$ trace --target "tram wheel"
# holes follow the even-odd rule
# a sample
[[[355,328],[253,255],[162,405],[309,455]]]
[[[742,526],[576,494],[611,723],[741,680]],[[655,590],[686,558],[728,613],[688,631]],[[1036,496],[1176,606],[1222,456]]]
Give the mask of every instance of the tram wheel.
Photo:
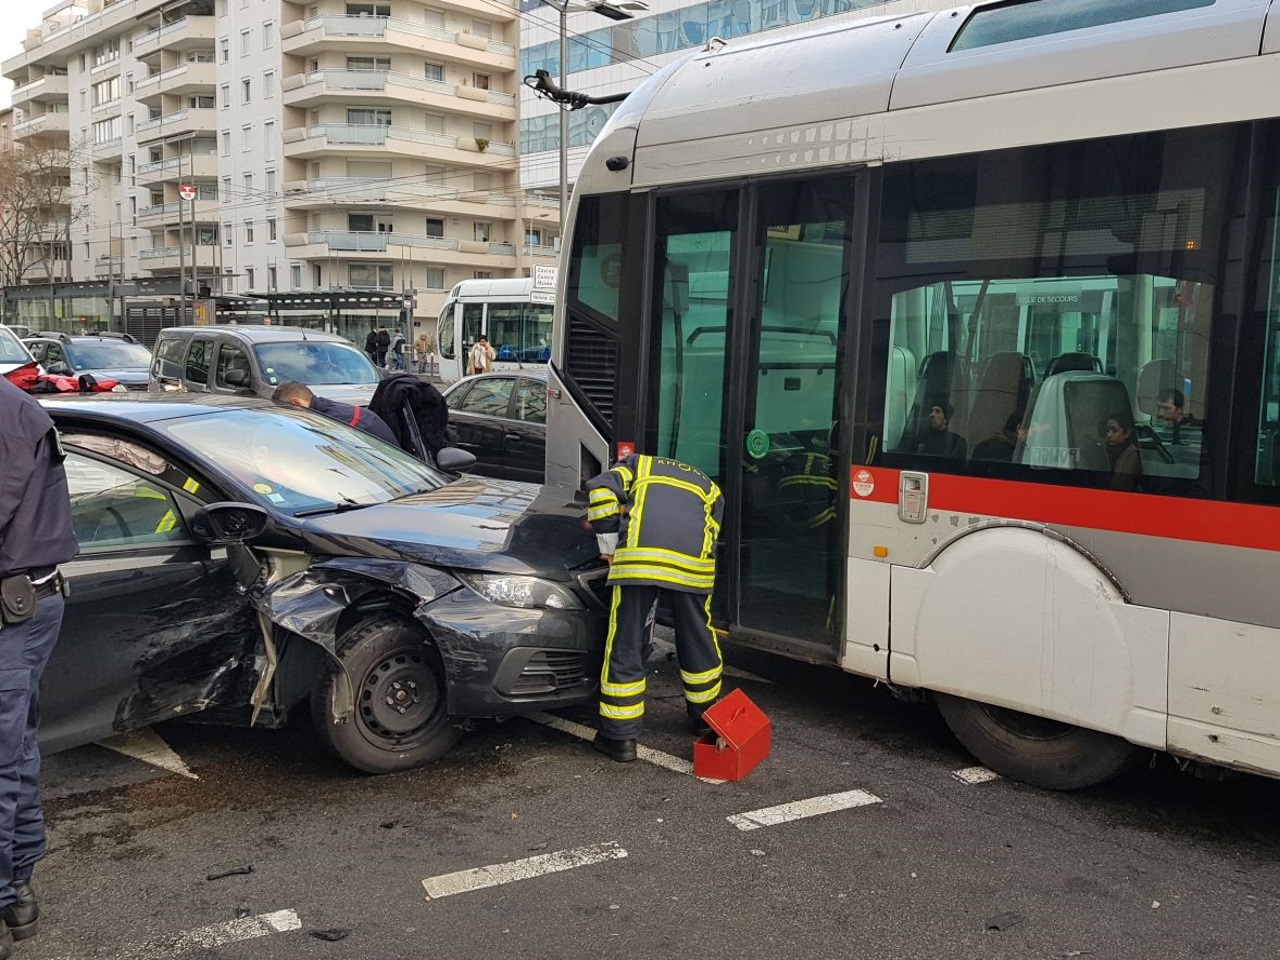
[[[945,721],[957,738],[977,759],[1002,776],[1047,789],[1074,790],[1101,784],[1130,769],[1143,755],[1138,748],[1118,737],[952,695],[936,694],[937,703]]]

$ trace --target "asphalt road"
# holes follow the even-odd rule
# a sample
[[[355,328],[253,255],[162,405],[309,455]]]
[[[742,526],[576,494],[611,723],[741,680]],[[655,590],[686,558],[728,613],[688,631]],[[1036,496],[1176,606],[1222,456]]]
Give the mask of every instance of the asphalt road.
[[[965,783],[954,774],[974,765],[930,708],[897,702],[886,690],[833,671],[740,651],[731,655],[738,685],[768,712],[775,726],[773,752],[740,783],[710,784],[654,763],[614,764],[568,733],[526,720],[484,725],[428,770],[380,778],[355,775],[320,751],[305,723],[274,733],[175,724],[157,730],[197,780],[94,746],[49,758],[46,765],[51,851],[36,877],[45,908],[40,936],[18,944],[17,960],[197,958],[416,960],[423,958],[833,958],[1256,958],[1280,955],[1279,783],[1248,776],[1217,784],[1182,774],[1165,758],[1101,789],[1075,794],[1048,793],[999,779]],[[648,746],[678,759],[691,755],[673,662],[653,660]],[[729,819],[744,813],[835,794],[857,805],[746,831]],[[245,866],[253,872],[208,877]]]

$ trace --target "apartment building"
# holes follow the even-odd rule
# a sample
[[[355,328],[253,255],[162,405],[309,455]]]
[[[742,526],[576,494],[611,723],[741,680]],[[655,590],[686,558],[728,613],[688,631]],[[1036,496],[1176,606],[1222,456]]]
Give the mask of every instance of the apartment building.
[[[77,283],[141,278],[215,293],[246,294],[363,290],[415,293],[417,320],[436,315],[449,288],[460,279],[527,275],[536,262],[554,262],[552,243],[526,243],[526,227],[548,208],[520,196],[516,147],[518,15],[513,0],[96,0],[66,0],[48,9],[41,24],[28,31],[23,53],[4,62],[2,72],[14,82],[15,138],[19,143],[56,143],[68,150],[70,244],[60,276]],[[194,200],[182,200],[183,187],[195,188]]]
[[[628,12],[604,0],[605,14],[583,9],[602,5],[599,0],[569,0],[575,10],[567,15],[568,53],[566,89],[598,96],[629,92],[669,62],[704,47],[714,39],[732,42],[813,29],[819,25],[869,17],[902,16],[957,7],[961,0],[715,0],[691,3],[687,0],[647,0],[649,9],[619,21]],[[560,114],[557,108],[525,88],[522,94],[520,131],[521,183],[528,191],[559,189]],[[526,25],[521,44],[521,77],[545,69],[558,84],[561,76],[558,8],[538,0],[521,0]],[[618,105],[606,103],[569,112],[567,150],[570,186],[595,138]]]

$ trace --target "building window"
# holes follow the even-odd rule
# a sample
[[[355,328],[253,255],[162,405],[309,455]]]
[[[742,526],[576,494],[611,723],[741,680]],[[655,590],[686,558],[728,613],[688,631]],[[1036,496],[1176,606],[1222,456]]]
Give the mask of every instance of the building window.
[[[347,108],[347,122],[350,125],[391,127],[392,113],[390,109],[367,108]]]
[[[277,220],[273,218],[267,220],[268,234],[268,241],[277,241]]]
[[[246,245],[250,245],[254,243],[254,226],[252,221],[247,221],[244,223],[245,235],[245,241]]]
[[[220,132],[221,150],[221,156],[229,156],[231,152],[231,134],[230,130],[223,130]]]
[[[489,270],[478,270],[474,272],[474,279],[479,279],[488,280],[493,279],[493,273]]]
[[[234,238],[234,229],[233,224],[224,222],[222,226],[223,245],[229,247],[233,246]]]
[[[390,5],[382,3],[346,3],[346,15],[350,17],[373,17],[390,18]]]
[[[250,31],[246,29],[241,31],[240,36],[241,40],[240,49],[241,56],[246,56],[250,54],[251,48]]]
[[[222,185],[221,196],[224,202],[230,202],[231,198],[231,178],[227,176],[222,177]]]
[[[118,101],[120,97],[120,77],[113,77],[92,85],[92,102],[95,107]]]
[[[277,268],[273,266],[269,266],[267,269],[268,285],[268,292],[275,292],[277,288]]]
[[[369,71],[388,72],[391,68],[391,62],[390,57],[349,56],[346,59],[347,70],[365,72]]]
[[[266,170],[266,192],[269,197],[275,197],[277,190],[277,172],[273,169]]]
[[[221,38],[219,42],[220,58],[221,62],[226,63],[230,61],[230,51],[229,38]]]
[[[291,289],[296,290],[301,289],[302,283],[302,268],[300,264],[292,264],[290,267],[290,275]]]
[[[349,285],[356,288],[385,290],[394,289],[393,265],[388,263],[349,263],[348,268],[348,277]]]
[[[242,126],[242,152],[248,152],[251,150],[252,124],[246,124]]]
[[[489,243],[492,229],[492,224],[488,222],[475,222],[474,227],[474,240]]]
[[[251,293],[256,285],[255,278],[255,268],[250,267],[245,270],[246,284],[246,291]]]
[[[263,50],[272,49],[274,45],[275,26],[274,21],[268,21],[263,23]],[[271,287],[274,288],[274,283]]]
[[[443,82],[444,78],[444,66],[441,64],[429,62],[425,64],[425,79],[430,81]]]
[[[445,234],[444,231],[444,222],[443,218],[432,218],[430,217],[426,219],[426,236],[432,238],[443,238]]]
[[[229,109],[231,97],[230,92],[230,84],[223,84],[220,86],[221,102],[220,104],[222,109]]]
[[[264,122],[264,141],[265,159],[269,161],[275,160],[276,156],[276,132],[275,121],[268,121]]]
[[[275,91],[275,71],[264,71],[263,78],[263,95],[264,99],[269,99],[274,97]]]
[[[445,116],[427,113],[424,118],[426,132],[437,134],[444,134],[445,130]]]
[[[485,90],[490,90],[490,75],[481,73],[473,73],[472,84],[476,89]]]
[[[251,197],[253,193],[252,183],[253,179],[252,173],[247,172],[243,174],[243,188],[246,197]]]
[[[426,288],[434,290],[441,290],[445,289],[445,269],[441,267],[428,266],[426,269]]]
[[[424,24],[429,28],[440,30],[444,30],[446,26],[445,13],[441,10],[429,8],[424,8]]]
[[[247,78],[241,80],[242,86],[242,104],[249,104],[251,101],[251,79]]]
[[[92,123],[93,144],[103,144],[112,142],[121,138],[122,132],[122,117],[114,117],[109,119]]]

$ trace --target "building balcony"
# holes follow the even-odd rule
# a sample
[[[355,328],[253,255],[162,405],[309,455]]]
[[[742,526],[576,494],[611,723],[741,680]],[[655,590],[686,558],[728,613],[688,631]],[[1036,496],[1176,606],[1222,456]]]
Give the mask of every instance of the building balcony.
[[[65,138],[69,131],[69,114],[48,112],[27,117],[14,125],[13,132],[15,139],[34,137],[59,136]]]
[[[512,170],[517,164],[515,145],[413,130],[402,127],[388,127],[373,125],[324,124],[305,128],[294,128],[285,132],[285,157],[300,159],[318,158],[328,153],[339,153],[351,156],[370,155],[383,158],[389,155],[399,155],[413,160],[486,169]]]
[[[68,77],[64,75],[46,75],[30,82],[14,88],[12,92],[12,106],[21,107],[28,103],[56,101],[66,103],[68,99]]]
[[[137,185],[144,186],[167,182],[175,182],[181,179],[217,179],[217,158],[209,155],[197,154],[174,157],[139,165],[135,172]]]
[[[293,259],[308,259],[393,260],[408,259],[442,265],[455,265],[486,269],[513,269],[517,266],[515,246],[507,243],[461,240],[453,238],[440,238],[389,232],[319,230],[306,233],[285,235],[285,244],[288,256]]]
[[[378,181],[361,178],[319,178],[306,181],[296,181],[285,184],[285,205],[287,209],[304,210],[372,206],[472,217],[480,220],[513,221],[517,219],[517,198],[486,191],[466,191],[451,187],[394,178],[389,181]]]
[[[96,276],[106,278],[117,276],[123,276],[124,256],[99,255],[94,262],[94,272]]]
[[[165,50],[213,49],[216,39],[215,17],[211,16],[187,16],[138,36],[133,40],[132,51],[134,57],[141,59]]]
[[[213,62],[185,62],[160,73],[150,75],[136,82],[134,90],[134,99],[147,104],[158,103],[162,94],[179,95],[213,95],[216,88],[217,67]]]
[[[122,139],[118,137],[111,140],[92,143],[89,148],[93,161],[108,161],[121,158],[123,153]]]
[[[145,249],[139,251],[139,268],[153,273],[176,272],[184,263],[189,270],[192,266],[194,260],[195,269],[213,269],[217,266],[218,250],[217,245],[187,245]]]
[[[217,127],[217,111],[212,108],[191,108],[138,123],[135,128],[136,139],[140,145],[181,135],[195,134],[216,135]]]
[[[451,62],[498,71],[515,70],[517,65],[517,50],[512,44],[396,19],[340,16],[315,16],[304,21],[293,21],[282,28],[283,53],[301,56],[315,56],[326,51],[340,51],[346,54],[389,54],[397,52],[412,52],[440,62]],[[462,0],[452,5],[470,15],[475,10]],[[498,6],[494,4],[486,8],[486,13]],[[436,6],[451,6],[447,1]],[[511,20],[516,16],[512,5]]]
[[[517,116],[517,97],[513,94],[480,89],[388,71],[329,69],[286,78],[282,86],[285,106],[304,107],[318,106],[329,100],[337,100],[348,106],[363,105],[393,107],[408,104],[441,112],[459,113],[496,122],[514,122]]]
[[[156,227],[172,222],[177,224],[181,211],[181,202],[172,202],[139,208],[136,215],[138,226]]]

